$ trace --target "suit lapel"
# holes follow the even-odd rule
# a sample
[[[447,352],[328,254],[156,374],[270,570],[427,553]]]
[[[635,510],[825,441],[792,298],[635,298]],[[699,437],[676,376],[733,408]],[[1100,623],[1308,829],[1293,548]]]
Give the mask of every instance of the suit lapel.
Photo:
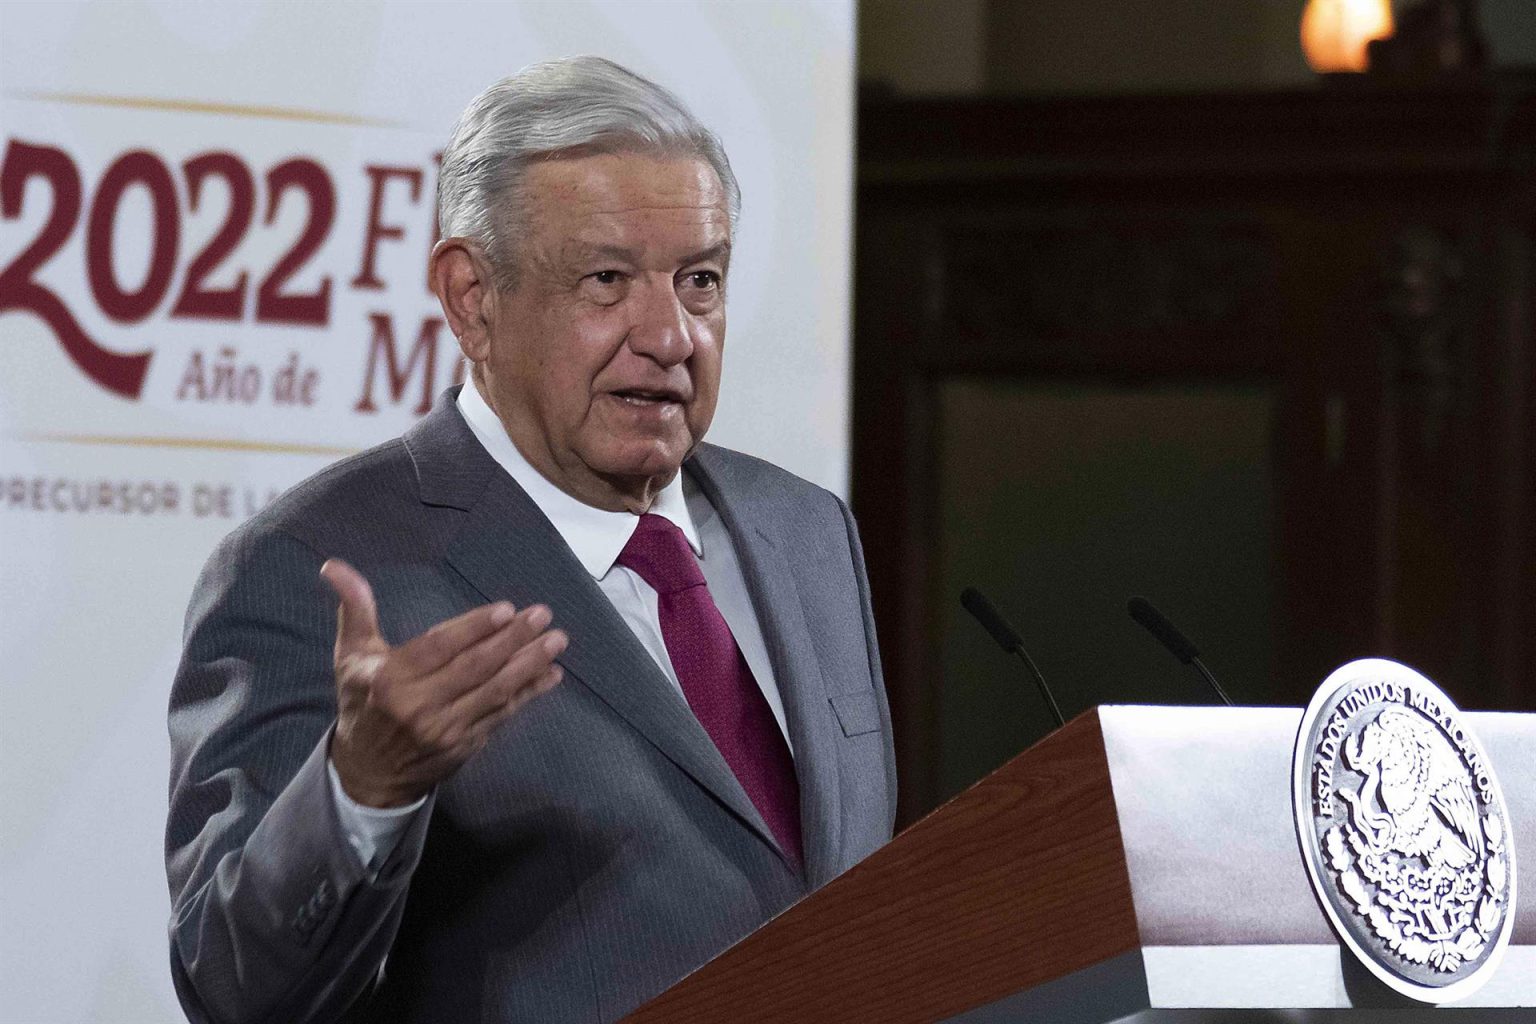
[[[828,706],[828,694],[789,559],[781,541],[721,482],[717,456],[706,446],[694,458],[688,468],[725,524],[736,550],[784,703],[799,783],[806,878],[812,888],[831,880],[840,864],[841,822],[839,761]]]
[[[539,602],[551,607],[555,624],[569,633],[572,642],[559,660],[569,678],[585,685],[656,747],[771,844],[771,833],[707,733],[543,513],[476,441],[451,402],[452,391],[406,437],[426,503],[464,509],[469,515],[448,549],[446,559],[487,601],[506,600],[520,608]]]

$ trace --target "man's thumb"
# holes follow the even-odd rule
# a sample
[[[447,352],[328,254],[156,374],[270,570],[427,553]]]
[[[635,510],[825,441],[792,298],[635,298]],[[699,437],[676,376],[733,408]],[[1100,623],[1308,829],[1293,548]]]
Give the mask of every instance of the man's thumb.
[[[339,651],[354,649],[379,638],[376,607],[371,587],[365,578],[347,562],[333,557],[322,565],[320,573],[336,594],[339,601],[337,643]]]

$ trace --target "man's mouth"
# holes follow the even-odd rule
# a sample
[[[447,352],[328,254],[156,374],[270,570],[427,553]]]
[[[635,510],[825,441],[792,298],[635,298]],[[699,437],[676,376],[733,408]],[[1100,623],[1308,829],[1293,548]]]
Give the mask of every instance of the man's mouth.
[[[685,400],[679,392],[664,389],[658,390],[636,388],[618,390],[610,393],[615,397],[628,404],[638,406],[647,406],[665,403],[681,403]]]

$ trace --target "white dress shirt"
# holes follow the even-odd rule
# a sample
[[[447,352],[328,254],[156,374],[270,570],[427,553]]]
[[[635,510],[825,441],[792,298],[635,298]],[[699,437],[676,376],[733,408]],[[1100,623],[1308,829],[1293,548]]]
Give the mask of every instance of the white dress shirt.
[[[543,477],[518,450],[471,379],[462,388],[456,404],[474,436],[546,516],[669,681],[679,700],[685,699],[661,633],[658,593],[636,573],[615,562],[639,523],[638,516],[628,512],[611,512],[584,504]],[[709,502],[686,475],[680,472],[656,497],[649,512],[666,517],[680,529],[694,551],[714,601],[730,629],[786,740],[790,743],[783,704],[760,627],[729,533]],[[331,789],[348,840],[363,864],[373,870],[388,855],[426,798],[406,807],[378,809],[356,803],[344,793],[334,766],[329,766]]]

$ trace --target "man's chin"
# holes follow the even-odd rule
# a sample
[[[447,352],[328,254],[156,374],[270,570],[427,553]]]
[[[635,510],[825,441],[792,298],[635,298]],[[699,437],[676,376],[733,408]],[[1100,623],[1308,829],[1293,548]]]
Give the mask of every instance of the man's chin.
[[[590,461],[589,466],[600,475],[616,483],[623,482],[625,490],[632,490],[649,485],[651,490],[658,490],[670,483],[691,451],[691,447],[669,445],[664,450],[654,450]]]

